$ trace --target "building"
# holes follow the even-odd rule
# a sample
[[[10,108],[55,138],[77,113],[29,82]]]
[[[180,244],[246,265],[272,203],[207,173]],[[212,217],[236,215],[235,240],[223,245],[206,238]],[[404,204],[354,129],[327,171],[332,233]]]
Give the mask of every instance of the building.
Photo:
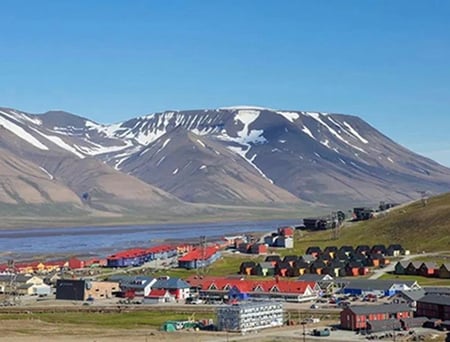
[[[152,277],[142,276],[136,276],[134,277],[119,275],[113,276],[108,279],[110,281],[119,283],[120,289],[123,297],[133,298],[138,297],[144,297],[149,295],[153,285],[156,283],[157,279]]]
[[[438,274],[439,278],[450,279],[450,263],[446,263],[441,265],[438,271]]]
[[[224,331],[239,332],[243,333],[253,331],[255,331],[266,328],[283,326],[284,316],[283,306],[281,303],[271,302],[248,302],[231,305],[221,306],[217,307],[217,323],[219,330]]]
[[[51,294],[51,287],[43,282],[45,281],[41,277],[28,275],[18,274],[8,274],[6,275],[0,275],[0,293],[23,295],[41,295],[43,296]]]
[[[227,301],[230,297],[230,290],[234,287],[234,294],[240,293],[240,295],[247,297],[251,299],[264,301],[271,300],[293,302],[300,302],[311,301],[317,299],[321,292],[321,288],[316,282],[296,281],[290,281],[282,280],[277,278],[273,280],[258,280],[238,278],[214,277],[200,277],[192,276],[186,280],[192,288],[198,289],[199,297],[206,300],[210,300]]]
[[[409,318],[413,317],[413,311],[407,304],[385,304],[383,305],[349,306],[341,311],[340,318],[341,328],[352,330],[364,330],[368,329],[368,322],[383,321],[393,319],[398,320],[404,318]]]
[[[414,290],[420,288],[416,281],[388,280],[383,280],[375,279],[377,280],[365,279],[354,279],[350,280],[344,280],[341,282],[346,283],[342,291],[344,294],[351,295],[358,295],[356,296],[371,294],[379,296],[391,296],[395,294],[400,291]]]
[[[58,279],[56,286],[56,299],[67,300],[78,300],[82,301],[90,299],[102,299],[111,298],[120,291],[119,282],[105,282],[86,280],[82,279],[78,280],[72,279]]]
[[[421,298],[417,302],[417,312],[416,316],[426,316],[424,317],[439,319],[443,321],[450,320],[450,295],[427,294]]]
[[[156,282],[152,285],[152,290],[163,290],[168,292],[168,295],[172,296],[176,301],[180,300],[184,300],[190,296],[190,285],[182,279],[178,278],[172,278],[167,276],[158,278]]]
[[[421,299],[425,294],[426,293],[424,289],[420,288],[420,289],[411,290],[407,291],[400,291],[395,294],[392,298],[392,302],[395,303],[404,303],[415,309],[417,305],[417,300]]]
[[[203,248],[195,248],[190,252],[183,256],[178,259],[178,265],[180,268],[191,269],[195,269],[209,266],[209,265],[218,260],[220,256],[220,252],[214,247],[205,247]]]
[[[406,270],[409,264],[409,261],[398,261],[395,265],[394,273],[399,275],[403,275],[406,274]]]

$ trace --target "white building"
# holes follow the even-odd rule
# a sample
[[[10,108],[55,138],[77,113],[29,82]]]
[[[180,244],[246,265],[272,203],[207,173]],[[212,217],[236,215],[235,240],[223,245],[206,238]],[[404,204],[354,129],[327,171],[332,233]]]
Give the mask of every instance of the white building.
[[[239,332],[243,333],[272,327],[278,327],[283,325],[284,317],[284,311],[282,303],[272,302],[247,302],[238,304],[219,306],[217,310],[218,329],[224,331]]]

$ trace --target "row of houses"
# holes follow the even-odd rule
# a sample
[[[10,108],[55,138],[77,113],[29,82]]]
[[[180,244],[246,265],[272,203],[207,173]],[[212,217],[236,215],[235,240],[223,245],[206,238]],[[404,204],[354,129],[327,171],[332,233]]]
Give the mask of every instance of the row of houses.
[[[51,294],[52,290],[50,286],[43,281],[45,280],[40,277],[28,275],[20,274],[4,274],[0,276],[0,294],[23,295],[32,295],[45,296]]]
[[[220,258],[221,254],[216,246],[206,246],[204,247],[198,247],[194,249],[178,259],[178,267],[188,269],[196,269],[206,267],[210,265],[216,261]]]
[[[407,261],[398,261],[395,265],[394,273],[400,275],[418,275],[426,277],[434,277],[446,279],[450,279],[450,263],[441,264],[440,266],[433,262]]]
[[[408,255],[409,251],[404,249],[400,244],[391,244],[388,246],[381,244],[377,244],[372,246],[366,245],[359,245],[356,247],[346,245],[338,247],[339,246],[326,246],[323,250],[318,246],[311,246],[306,249],[305,253],[316,257],[333,258],[341,258],[350,257],[353,255],[363,255],[367,257],[371,255],[378,254],[382,255],[386,257],[397,257],[403,255]]]
[[[159,245],[148,248],[136,248],[118,252],[114,254],[107,257],[107,267],[120,267],[139,266],[149,261],[161,259],[167,259],[178,255],[178,251],[177,246],[167,245]]]
[[[320,286],[316,282],[302,281],[288,281],[277,278],[270,280],[259,280],[230,277],[213,277],[209,276],[203,277],[191,276],[186,281],[190,286],[192,291],[196,292],[200,299],[211,301],[224,301],[255,300],[266,301],[264,300],[277,301],[300,302],[310,301],[318,298],[321,292]]]
[[[190,286],[186,282],[179,278],[162,277],[158,278],[138,276],[134,277],[124,276],[114,276],[105,281],[96,281],[88,279],[59,279],[56,284],[56,299],[63,300],[77,300],[81,301],[92,300],[98,300],[116,297],[132,299],[138,298],[144,303],[158,303],[183,301],[190,296]]]
[[[307,273],[318,274],[328,274],[334,277],[351,276],[363,276],[369,274],[369,267],[378,267],[386,265],[390,263],[389,259],[385,258],[382,254],[372,254],[368,255],[362,254],[336,254],[334,258],[328,254],[321,254],[317,257],[313,254],[307,254],[302,256],[288,255],[282,258],[278,255],[268,255],[263,262],[257,263],[253,261],[248,261],[241,263],[239,273],[245,275],[268,276],[296,277]]]
[[[45,261],[40,261],[24,262],[9,264],[0,264],[0,273],[38,274],[44,274],[56,272],[63,270],[75,270],[90,267],[118,267],[137,266],[141,265],[145,262],[158,259],[165,259],[186,253],[193,249],[193,245],[189,244],[181,244],[176,246],[166,245],[159,245],[148,248],[140,248],[130,249],[118,252],[105,258],[98,258],[82,259],[74,257],[67,260]]]

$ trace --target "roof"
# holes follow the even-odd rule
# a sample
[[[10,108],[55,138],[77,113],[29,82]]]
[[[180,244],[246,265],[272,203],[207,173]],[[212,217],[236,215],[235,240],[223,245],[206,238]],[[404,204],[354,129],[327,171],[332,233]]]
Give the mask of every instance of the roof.
[[[401,267],[405,268],[409,265],[409,261],[399,261],[395,264],[398,265],[396,264],[403,266]]]
[[[333,278],[329,275],[324,275],[314,274],[306,273],[308,274],[304,274],[297,278],[297,279],[301,281],[305,281],[320,282],[324,280],[332,280]]]
[[[414,290],[404,291],[400,291],[400,294],[409,299],[413,301],[416,301],[423,297],[425,294],[425,290],[423,289],[416,289]]]
[[[422,262],[418,261],[412,261],[408,264],[408,268],[410,264],[411,265],[416,269],[419,269],[422,264]]]
[[[405,312],[409,312],[413,309],[406,304],[383,304],[381,305],[367,305],[355,306],[351,306],[346,309],[351,311],[358,315],[362,315],[376,313],[390,313]]]
[[[426,294],[445,294],[450,295],[450,287],[424,287]]]
[[[154,283],[152,287],[156,289],[181,289],[190,288],[190,285],[185,281],[179,278],[167,278],[169,279],[164,278],[160,278]]]
[[[152,284],[155,280],[155,278],[142,276],[137,276],[135,277],[123,277],[121,280],[120,278],[117,280],[111,279],[112,277],[107,280],[112,281],[118,281],[120,285],[121,288],[132,289],[140,290],[152,285]]]
[[[164,297],[166,295],[167,291],[164,289],[152,289],[149,294],[148,297]]]
[[[450,296],[442,294],[443,295],[435,294],[427,294],[417,301],[419,303],[435,304],[447,306],[450,306]]]
[[[218,252],[218,250],[214,247],[205,247],[204,249],[196,248],[194,249],[190,252],[178,259],[178,261],[185,262],[187,262],[197,260],[206,260],[208,259]]]
[[[266,269],[274,268],[274,265],[270,262],[260,262],[259,265],[261,268]]]
[[[439,268],[437,264],[433,262],[423,262],[420,267],[424,266],[428,269],[437,269]]]
[[[401,324],[399,320],[393,319],[390,319],[386,320],[380,320],[368,321],[367,324],[370,325],[370,331],[372,332],[391,331],[394,329],[399,329],[401,328]]]
[[[346,282],[345,288],[355,288],[368,291],[373,290],[381,290],[385,291],[391,289],[395,285],[405,285],[411,287],[417,283],[416,281],[398,280],[382,280],[378,279],[374,280],[370,279],[353,279],[345,280],[347,279],[342,279],[344,283]]]
[[[229,288],[235,287],[242,292],[277,292],[302,295],[308,288],[313,289],[317,284],[316,282],[306,281],[299,281],[277,280],[276,279],[270,280],[258,280],[238,278],[214,277],[209,277],[199,278],[191,277],[187,279],[191,286],[195,286],[200,288],[203,290],[207,290],[214,286],[219,291],[225,291]]]

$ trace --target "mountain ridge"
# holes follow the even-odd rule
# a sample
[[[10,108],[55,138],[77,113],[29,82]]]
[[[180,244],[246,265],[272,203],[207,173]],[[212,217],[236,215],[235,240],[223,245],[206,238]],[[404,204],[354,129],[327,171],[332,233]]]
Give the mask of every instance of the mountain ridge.
[[[159,195],[165,194],[178,203],[204,203],[224,205],[322,205],[332,208],[353,203],[374,203],[381,200],[399,202],[407,201],[418,197],[418,191],[427,190],[431,193],[447,192],[450,187],[450,169],[400,146],[359,117],[353,115],[287,110],[276,110],[254,106],[234,106],[221,108],[180,111],[167,111],[140,116],[112,124],[100,124],[87,118],[61,111],[51,111],[41,114],[30,114],[12,109],[0,108],[0,129],[6,132],[0,136],[0,146],[22,158],[48,170],[54,170],[58,160],[71,159],[74,166],[80,162],[99,170],[107,167],[109,172],[132,177],[122,181],[160,189]],[[126,201],[131,199],[119,191],[116,195]],[[81,196],[78,187],[76,193]],[[82,193],[89,192],[92,187]]]

